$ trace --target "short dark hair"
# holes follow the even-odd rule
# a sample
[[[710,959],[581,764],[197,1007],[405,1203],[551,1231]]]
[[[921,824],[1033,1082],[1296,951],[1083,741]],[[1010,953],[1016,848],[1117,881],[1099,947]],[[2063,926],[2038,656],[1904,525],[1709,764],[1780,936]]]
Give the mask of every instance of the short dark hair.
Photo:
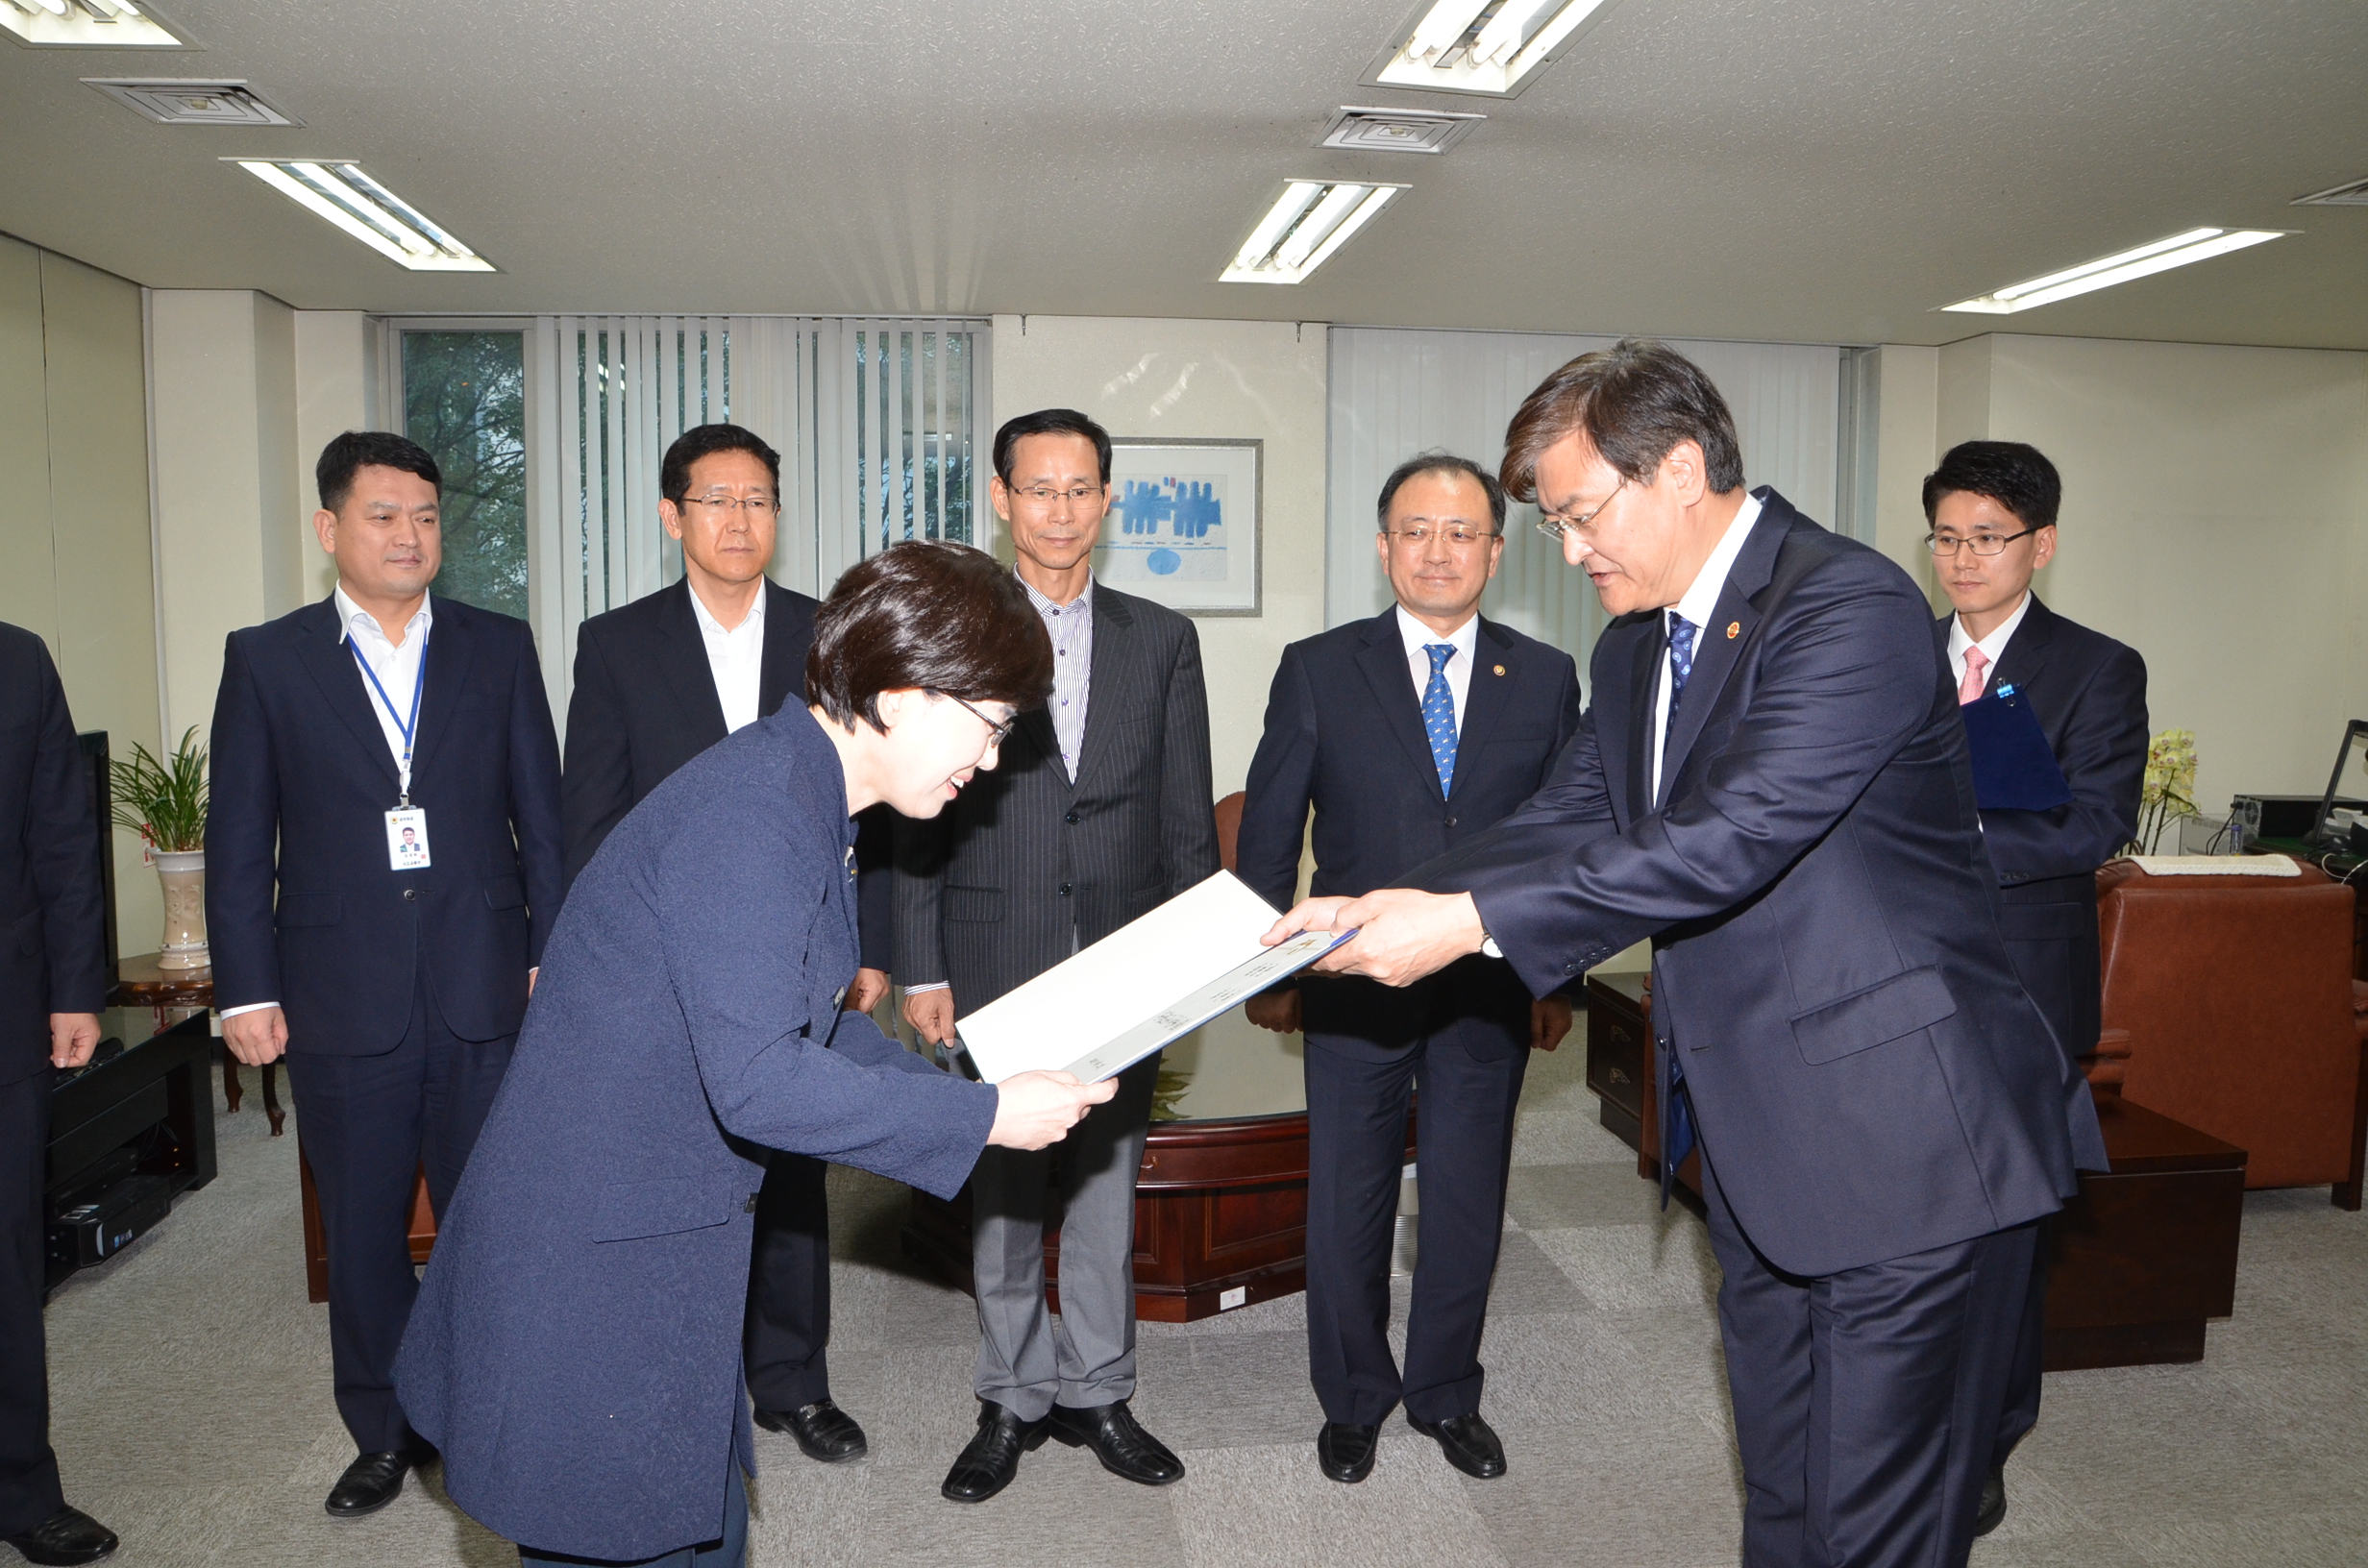
[[[1013,453],[1020,439],[1039,434],[1069,434],[1082,436],[1093,442],[1098,461],[1100,482],[1106,486],[1110,482],[1112,468],[1112,443],[1106,429],[1086,414],[1071,408],[1048,408],[1016,417],[1003,423],[997,433],[992,453],[997,476],[1008,486],[1012,481]]]
[[[1612,348],[1583,355],[1555,371],[1529,395],[1509,424],[1501,478],[1505,489],[1518,501],[1535,501],[1535,464],[1544,452],[1576,431],[1583,431],[1610,467],[1629,480],[1647,484],[1663,459],[1681,440],[1694,440],[1704,453],[1708,489],[1722,495],[1744,485],[1744,469],[1731,411],[1713,381],[1699,367],[1660,341],[1625,337]]]
[[[1938,502],[1953,493],[1963,492],[1987,497],[2009,511],[2026,527],[2033,530],[2057,525],[2061,494],[2061,480],[2056,466],[2035,447],[2019,442],[1978,440],[1961,443],[1951,449],[1922,484],[1922,502],[1929,526],[1935,521]]]
[[[661,461],[660,482],[661,496],[678,508],[685,502],[690,482],[690,469],[698,459],[720,453],[737,451],[752,453],[767,465],[778,499],[781,455],[755,433],[734,424],[717,423],[698,426],[685,430],[668,448]]]
[[[359,467],[383,466],[417,475],[436,488],[440,497],[441,479],[439,466],[426,450],[408,438],[391,431],[347,429],[328,443],[316,463],[315,478],[321,510],[338,511],[349,496]]]
[[[1495,532],[1503,534],[1508,502],[1499,480],[1471,459],[1434,449],[1408,459],[1396,467],[1382,484],[1377,506],[1378,527],[1387,531],[1392,502],[1403,484],[1417,476],[1430,473],[1462,475],[1478,482],[1487,497]]]
[[[813,640],[806,667],[806,697],[842,725],[851,726],[858,716],[884,732],[876,698],[884,691],[919,688],[974,702],[1002,702],[1018,710],[1042,706],[1052,689],[1053,654],[1048,631],[1016,576],[981,551],[950,542],[912,539],[870,556],[843,575],[815,615]]]

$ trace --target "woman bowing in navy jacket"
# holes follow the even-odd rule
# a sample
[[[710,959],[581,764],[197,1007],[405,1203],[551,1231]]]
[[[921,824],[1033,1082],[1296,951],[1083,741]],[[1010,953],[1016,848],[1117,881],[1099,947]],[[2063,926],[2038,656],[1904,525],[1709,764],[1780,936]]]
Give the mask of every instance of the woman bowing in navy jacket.
[[[839,1005],[858,960],[851,855],[854,814],[881,801],[913,818],[934,817],[979,769],[991,769],[1014,712],[1042,703],[1053,676],[1048,638],[1016,579],[985,554],[953,544],[900,544],[849,571],[817,615],[806,698],[736,733],[675,773],[622,821],[576,882],[549,943],[514,1061],[444,1220],[397,1362],[396,1382],[414,1427],[442,1452],[446,1491],[471,1516],[518,1543],[522,1560],[735,1566],[744,1560],[752,1434],[739,1358],[752,1205],[764,1171],[746,1144],[791,1150],[871,1170],[950,1198],[986,1143],[1037,1149],[1056,1140],[1113,1088],[1035,1072],[992,1087],[943,1073]]]

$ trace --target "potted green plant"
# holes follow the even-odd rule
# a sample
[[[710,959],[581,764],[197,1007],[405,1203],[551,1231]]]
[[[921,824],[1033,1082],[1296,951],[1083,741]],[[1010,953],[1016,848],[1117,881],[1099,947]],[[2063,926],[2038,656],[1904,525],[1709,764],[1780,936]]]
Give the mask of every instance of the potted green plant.
[[[169,971],[207,968],[210,958],[204,905],[204,843],[209,793],[207,749],[195,743],[195,726],[190,727],[170,756],[160,760],[136,742],[131,759],[113,761],[111,766],[114,824],[138,834],[162,884],[165,917],[159,968]]]

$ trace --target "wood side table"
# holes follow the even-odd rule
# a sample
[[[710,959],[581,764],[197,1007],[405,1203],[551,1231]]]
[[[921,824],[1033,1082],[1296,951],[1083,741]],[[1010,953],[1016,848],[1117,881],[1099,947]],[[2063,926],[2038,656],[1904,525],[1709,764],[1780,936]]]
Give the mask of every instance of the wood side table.
[[[212,1007],[213,988],[210,967],[170,970],[160,968],[160,952],[123,957],[117,965],[117,978],[110,999],[111,1006],[153,1009],[160,1028]],[[277,1096],[277,1063],[261,1067],[264,1107],[272,1137],[282,1136],[285,1115]],[[243,1091],[237,1062],[226,1043],[218,1045],[227,1108],[235,1114],[241,1106]]]

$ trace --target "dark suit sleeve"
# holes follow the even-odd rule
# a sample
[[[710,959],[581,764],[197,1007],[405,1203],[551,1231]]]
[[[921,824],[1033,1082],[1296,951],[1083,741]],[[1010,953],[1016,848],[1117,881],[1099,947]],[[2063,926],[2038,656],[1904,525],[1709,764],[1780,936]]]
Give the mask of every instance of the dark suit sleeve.
[[[1208,710],[1196,626],[1187,621],[1168,679],[1160,808],[1162,853],[1172,878],[1171,897],[1198,884],[1221,869],[1215,825]]]
[[[922,821],[896,815],[893,823],[893,916],[895,980],[905,987],[943,983],[950,979],[946,968],[941,919],[943,875],[949,837],[946,815],[954,809],[950,803],[938,818]]]
[[[239,632],[227,639],[222,678],[215,702],[210,747],[210,791],[206,839],[207,871],[205,894],[216,1009],[283,1001],[274,914],[279,811],[278,775],[270,728]]]
[[[42,691],[30,793],[26,841],[31,873],[41,910],[47,959],[48,1010],[52,1013],[96,1013],[105,1006],[110,978],[106,971],[105,915],[99,858],[104,848],[101,824],[96,821],[90,784],[61,679],[44,645],[36,642]]]
[[[564,888],[570,888],[606,837],[634,805],[630,747],[624,708],[591,622],[579,628],[573,688],[569,702],[561,797]]]
[[[965,1180],[993,1124],[999,1095],[992,1087],[887,1060],[871,1022],[853,1015],[810,1019],[808,1002],[822,989],[799,963],[783,963],[783,951],[803,952],[806,931],[785,922],[837,918],[816,890],[825,878],[844,875],[839,848],[817,836],[777,835],[778,846],[752,853],[747,822],[719,806],[695,812],[669,835],[656,859],[654,878],[664,962],[684,1017],[707,1100],[725,1130],[753,1142],[855,1165],[950,1198]],[[834,1022],[849,1033],[844,1053],[812,1041]]]
[[[532,636],[522,625],[517,629],[519,652],[513,673],[509,785],[510,812],[529,902],[529,968],[537,967],[558,911],[565,886],[561,842],[561,771],[559,751]]]
[[[2070,803],[2044,811],[1984,811],[1984,844],[2003,880],[2016,881],[2089,874],[2134,838],[2149,743],[2145,665],[2135,650],[2116,643],[2109,656],[2083,682],[2066,721],[2057,757],[2075,798]]]
[[[883,803],[859,814],[855,854],[857,873],[859,966],[890,973],[895,972],[895,876],[894,856],[895,812]]]
[[[1842,555],[1800,580],[1765,631],[1757,689],[1727,743],[1690,789],[1620,833],[1599,835],[1574,846],[1560,825],[1565,820],[1586,829],[1609,804],[1586,728],[1557,781],[1502,825],[1418,873],[1431,891],[1470,891],[1483,921],[1533,992],[1542,994],[1620,949],[1680,921],[1720,914],[1768,885],[1845,815],[1874,777],[1927,723],[1935,698],[1928,611],[1907,578],[1880,556]]]
[[[1288,910],[1295,900],[1308,813],[1313,797],[1319,749],[1319,724],[1304,659],[1295,645],[1285,649],[1270,689],[1262,735],[1248,772],[1237,845],[1236,874],[1254,892],[1279,909]]]

